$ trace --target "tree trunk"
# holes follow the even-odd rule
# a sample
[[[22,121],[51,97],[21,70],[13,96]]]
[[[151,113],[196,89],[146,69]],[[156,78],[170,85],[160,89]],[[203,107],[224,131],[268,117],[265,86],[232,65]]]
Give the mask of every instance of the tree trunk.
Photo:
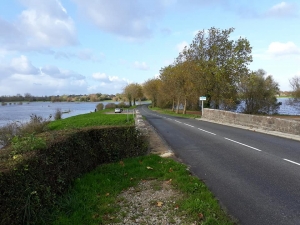
[[[179,98],[177,101],[176,114],[179,114]]]
[[[172,112],[176,111],[175,110],[175,99],[173,97],[172,104]]]
[[[184,103],[183,114],[186,114],[187,100],[185,97]]]

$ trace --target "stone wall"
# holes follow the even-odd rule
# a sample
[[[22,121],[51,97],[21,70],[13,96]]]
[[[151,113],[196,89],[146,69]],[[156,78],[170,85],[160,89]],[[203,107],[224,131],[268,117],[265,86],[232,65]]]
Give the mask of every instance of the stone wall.
[[[300,121],[290,120],[277,118],[266,116],[260,116],[245,114],[231,112],[227,111],[211,109],[204,108],[203,117],[205,119],[221,123],[226,123],[238,125],[245,126],[252,128],[261,129],[269,131],[275,131],[292,134],[296,135],[300,135]]]

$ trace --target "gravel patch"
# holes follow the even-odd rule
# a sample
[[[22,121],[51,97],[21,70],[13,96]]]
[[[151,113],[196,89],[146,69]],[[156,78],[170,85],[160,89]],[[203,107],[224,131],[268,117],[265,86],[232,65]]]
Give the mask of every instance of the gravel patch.
[[[186,223],[187,219],[183,212],[178,213],[178,206],[176,203],[177,200],[183,197],[183,195],[177,191],[172,188],[171,181],[166,181],[149,180],[145,181],[141,181],[136,187],[132,187],[125,191],[124,191],[118,196],[117,201],[120,207],[121,207],[121,211],[115,216],[123,222],[112,224],[119,225],[129,224],[132,225],[140,225],[144,224],[151,225],[156,225],[158,224],[163,225],[176,224],[174,225],[185,224],[195,225],[197,224],[192,222]]]

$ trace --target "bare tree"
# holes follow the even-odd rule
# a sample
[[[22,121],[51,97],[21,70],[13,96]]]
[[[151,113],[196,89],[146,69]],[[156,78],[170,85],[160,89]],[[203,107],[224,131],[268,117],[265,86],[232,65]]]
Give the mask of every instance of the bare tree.
[[[293,100],[300,101],[300,76],[295,76],[289,80],[291,88],[292,88],[292,97],[295,99]]]

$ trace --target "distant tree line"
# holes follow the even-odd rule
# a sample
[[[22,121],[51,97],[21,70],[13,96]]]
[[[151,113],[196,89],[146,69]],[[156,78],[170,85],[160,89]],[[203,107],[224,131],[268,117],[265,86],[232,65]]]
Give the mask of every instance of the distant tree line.
[[[118,101],[124,98],[121,94],[111,95],[98,93],[94,94],[84,95],[65,95],[45,96],[34,96],[29,93],[25,93],[24,95],[19,94],[12,96],[0,96],[0,102],[4,103],[7,102],[21,102],[26,101],[30,102],[41,101],[62,102],[78,102],[76,101],[83,102],[95,102],[109,100],[113,100]]]

